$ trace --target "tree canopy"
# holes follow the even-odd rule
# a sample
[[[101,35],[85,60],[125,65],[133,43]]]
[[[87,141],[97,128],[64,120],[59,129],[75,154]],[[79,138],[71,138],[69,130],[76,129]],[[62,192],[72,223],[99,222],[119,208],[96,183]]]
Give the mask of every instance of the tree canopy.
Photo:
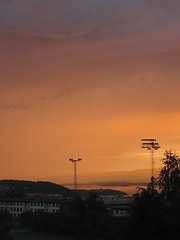
[[[180,197],[180,158],[176,152],[172,152],[171,150],[164,152],[164,157],[162,160],[163,164],[163,168],[161,170],[157,179],[157,183],[159,187],[160,192],[162,195],[166,204],[170,207],[172,207],[176,210],[179,205]]]
[[[132,235],[136,234],[136,237],[141,238],[150,237],[147,239],[156,239],[157,236],[159,240],[160,239],[178,239],[179,234],[180,222],[180,158],[176,152],[169,150],[164,153],[164,158],[162,159],[163,165],[161,170],[157,179],[151,179],[151,182],[147,186],[147,188],[139,188],[137,194],[134,195],[134,202],[132,208]]]

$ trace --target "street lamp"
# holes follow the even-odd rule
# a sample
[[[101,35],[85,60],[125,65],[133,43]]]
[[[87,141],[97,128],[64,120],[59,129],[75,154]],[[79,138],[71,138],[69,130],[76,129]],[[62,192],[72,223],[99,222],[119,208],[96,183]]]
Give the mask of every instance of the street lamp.
[[[76,159],[70,158],[69,161],[71,161],[74,165],[74,190],[77,190],[77,165],[76,167],[77,162],[83,160],[80,158]]]

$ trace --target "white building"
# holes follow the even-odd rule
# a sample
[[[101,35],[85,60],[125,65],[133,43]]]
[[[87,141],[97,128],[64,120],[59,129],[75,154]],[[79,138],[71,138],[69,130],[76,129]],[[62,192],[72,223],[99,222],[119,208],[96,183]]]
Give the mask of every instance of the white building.
[[[36,211],[42,211],[42,210],[46,212],[53,213],[63,212],[64,210],[64,206],[71,202],[69,201],[63,201],[45,200],[26,200],[8,199],[0,199],[0,210],[5,210],[9,212],[13,216],[17,217],[18,216],[22,213],[29,211],[35,212]]]
[[[133,197],[129,197],[125,196],[124,197],[118,198],[108,198],[103,200],[105,205],[110,212],[112,212],[113,215],[117,217],[130,217],[131,215],[130,216],[130,211],[131,205],[133,201]]]

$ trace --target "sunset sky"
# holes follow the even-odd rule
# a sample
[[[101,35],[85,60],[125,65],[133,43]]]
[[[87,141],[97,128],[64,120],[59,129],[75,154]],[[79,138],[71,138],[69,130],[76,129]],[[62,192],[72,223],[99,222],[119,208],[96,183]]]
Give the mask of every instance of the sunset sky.
[[[1,164],[0,179],[15,179],[48,180],[60,183],[67,182],[73,182],[73,165],[68,159],[82,157],[82,161],[78,163],[79,181],[96,181],[100,175],[104,181],[113,180],[138,181],[148,176],[141,174],[142,170],[149,168],[149,152],[141,147],[141,138],[156,138],[161,147],[156,153],[156,168],[160,167],[165,149],[172,149],[180,153],[180,0],[28,0],[0,0],[0,158]]]

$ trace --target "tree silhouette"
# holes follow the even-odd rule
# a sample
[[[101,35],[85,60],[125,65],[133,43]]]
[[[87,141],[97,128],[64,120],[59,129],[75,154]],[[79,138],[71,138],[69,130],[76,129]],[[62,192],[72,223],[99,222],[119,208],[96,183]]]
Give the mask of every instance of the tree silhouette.
[[[10,214],[6,211],[2,211],[4,210],[0,211],[0,239],[3,240],[11,240],[11,238],[9,236],[11,222],[12,218]]]
[[[141,235],[146,236],[153,236],[158,234],[158,231],[160,226],[161,218],[163,214],[164,210],[164,206],[162,197],[154,187],[149,184],[148,184],[147,188],[139,188],[137,194],[134,195],[134,201],[132,207],[132,230],[133,234],[135,233],[141,236]]]
[[[165,157],[162,160],[164,165],[162,169],[159,174],[157,181],[159,188],[160,192],[162,195],[164,199],[165,204],[170,208],[174,210],[178,210],[180,206],[180,158],[176,153],[169,150],[164,153]]]
[[[150,183],[147,186],[147,188],[139,188],[137,193],[134,196],[134,200],[132,208],[132,223],[131,234],[129,239],[136,239],[134,238],[143,239],[171,239],[175,240],[179,239],[180,219],[180,158],[176,153],[169,150],[164,153],[163,166],[161,170],[157,179],[152,178]]]

